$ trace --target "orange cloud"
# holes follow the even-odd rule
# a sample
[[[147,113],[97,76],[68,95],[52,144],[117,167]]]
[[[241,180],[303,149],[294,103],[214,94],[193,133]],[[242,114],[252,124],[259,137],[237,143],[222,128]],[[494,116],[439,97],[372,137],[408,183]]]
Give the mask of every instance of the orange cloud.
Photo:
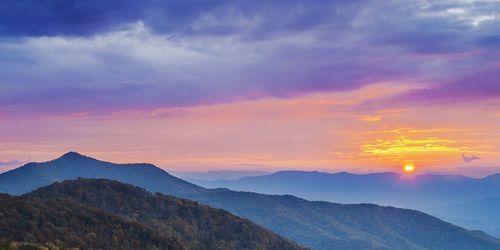
[[[381,121],[382,117],[382,115],[377,115],[369,116],[371,115],[367,115],[365,116],[361,116],[360,115],[359,120],[366,122],[377,122]]]
[[[393,107],[381,109],[358,110],[357,105],[371,98],[393,94],[399,90],[390,85],[374,85],[358,90],[339,93],[321,93],[289,99],[267,99],[172,109],[160,109],[122,112],[107,116],[83,113],[70,116],[20,120],[4,119],[0,125],[0,160],[18,159],[47,160],[58,156],[65,151],[74,150],[93,155],[106,160],[120,162],[151,162],[172,170],[200,170],[242,168],[254,163],[270,169],[296,169],[338,171],[398,171],[406,160],[411,160],[421,169],[435,170],[441,167],[455,167],[462,164],[462,153],[473,154],[482,158],[480,162],[471,162],[467,167],[486,166],[496,166],[500,160],[500,131],[498,127],[498,102],[482,104],[453,105],[434,107]]]
[[[364,154],[379,155],[402,155],[420,153],[432,153],[455,152],[459,152],[470,151],[469,147],[464,147],[454,146],[455,143],[451,140],[433,137],[423,138],[418,138],[412,139],[404,136],[399,137],[391,140],[378,139],[375,143],[371,144],[365,144],[362,146]]]

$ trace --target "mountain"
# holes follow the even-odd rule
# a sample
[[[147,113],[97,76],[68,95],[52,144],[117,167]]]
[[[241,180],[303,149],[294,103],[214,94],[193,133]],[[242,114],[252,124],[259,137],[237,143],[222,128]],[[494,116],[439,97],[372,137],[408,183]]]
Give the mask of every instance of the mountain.
[[[143,189],[115,181],[100,179],[80,179],[55,183],[19,197],[0,194],[0,236],[16,241],[42,244],[48,242],[63,248],[108,249],[303,249],[297,245],[247,220],[235,216],[223,210],[213,208],[194,202],[160,194],[152,194]]]
[[[200,201],[214,206],[223,208],[250,219],[298,242],[308,243],[316,249],[500,249],[499,241],[479,232],[471,232],[440,220],[436,218],[418,211],[391,207],[384,207],[372,204],[362,204],[346,205],[317,201],[310,201],[287,195],[266,195],[254,193],[239,192],[223,189],[217,193],[213,193],[197,199]],[[483,238],[488,242],[484,245]]]
[[[115,180],[126,183],[131,183],[153,192],[161,192],[165,190],[170,190],[169,194],[181,197],[207,191],[205,189],[175,177],[162,170],[153,165],[144,163],[134,164],[116,164],[97,160],[80,154],[75,152],[68,152],[59,158],[54,160],[42,163],[29,163],[19,168],[0,174],[0,192],[19,195],[50,184],[54,182],[79,178],[103,178]]]
[[[494,197],[475,201],[463,204],[446,206],[428,209],[426,211],[455,224],[472,229],[481,229],[491,234],[496,237],[500,237],[500,197]]]
[[[283,171],[263,176],[246,177],[235,180],[226,180],[208,181],[192,180],[197,184],[209,188],[222,187],[240,191],[250,191],[268,194],[290,194],[312,200],[323,200],[344,203],[372,203],[418,209],[429,213],[445,220],[470,229],[479,229],[500,237],[500,219],[499,206],[496,199],[488,199],[488,197],[500,197],[500,174],[491,175],[481,179],[477,179],[454,175],[410,175],[391,173],[355,174],[343,172],[334,174],[317,172],[291,171]],[[451,206],[449,204],[464,204]],[[481,201],[474,201],[478,199],[485,199]]]
[[[500,175],[477,179],[454,175],[433,175],[429,174],[419,175],[413,175],[389,173],[355,174],[343,172],[333,174],[318,172],[290,171],[283,171],[263,176],[247,177],[236,180],[194,181],[194,183],[208,188],[227,188],[239,191],[249,191],[267,194],[289,194],[312,200],[320,200],[343,203],[371,203],[416,209],[425,209],[429,208],[469,202],[479,199],[491,197],[500,197]]]
[[[463,229],[418,211],[391,207],[384,207],[371,204],[345,205],[327,202],[309,201],[289,195],[269,195],[247,192],[239,192],[226,189],[206,189],[179,179],[152,165],[146,164],[115,164],[94,159],[74,153],[69,153],[58,159],[44,163],[31,163],[10,172],[0,175],[0,192],[19,193],[30,191],[49,182],[75,178],[79,176],[112,179],[138,186],[154,192],[159,192],[193,200],[218,208],[224,209],[236,215],[250,220],[294,241],[314,249],[450,249],[457,250],[464,249],[500,249],[500,243],[495,239],[483,233]]]
[[[196,180],[206,181],[225,180],[232,180],[239,179],[243,177],[267,175],[270,172],[256,171],[244,171],[222,170],[214,170],[216,171],[196,172],[169,172],[173,175],[187,181]]]

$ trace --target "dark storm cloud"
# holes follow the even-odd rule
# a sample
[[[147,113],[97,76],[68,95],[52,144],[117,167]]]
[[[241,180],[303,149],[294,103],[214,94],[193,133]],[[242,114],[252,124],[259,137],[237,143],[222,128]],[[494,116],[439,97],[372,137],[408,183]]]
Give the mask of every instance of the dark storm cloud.
[[[280,32],[303,30],[332,21],[341,22],[336,25],[348,24],[343,19],[355,13],[363,1],[316,1],[312,2],[300,1],[231,1],[197,0],[184,1],[176,0],[169,1],[147,0],[142,1],[126,0],[90,0],[86,1],[76,0],[38,0],[24,1],[8,0],[0,3],[0,35],[12,37],[21,36],[53,36],[58,35],[87,36],[121,29],[134,22],[142,21],[153,30],[160,33],[190,35],[226,35],[236,33],[248,33],[249,38],[255,38],[264,37],[275,31]],[[262,17],[264,18],[259,24],[249,30],[241,30],[239,26],[233,22],[235,17],[246,18]],[[209,14],[226,22],[214,23],[202,23],[201,16]]]

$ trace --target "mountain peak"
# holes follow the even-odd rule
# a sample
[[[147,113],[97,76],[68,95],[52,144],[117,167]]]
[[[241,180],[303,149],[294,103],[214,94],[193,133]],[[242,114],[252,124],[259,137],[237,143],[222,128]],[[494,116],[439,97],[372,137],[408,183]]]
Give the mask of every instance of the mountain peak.
[[[76,160],[87,159],[91,159],[90,157],[86,156],[75,151],[71,151],[66,153],[57,159],[58,160]]]

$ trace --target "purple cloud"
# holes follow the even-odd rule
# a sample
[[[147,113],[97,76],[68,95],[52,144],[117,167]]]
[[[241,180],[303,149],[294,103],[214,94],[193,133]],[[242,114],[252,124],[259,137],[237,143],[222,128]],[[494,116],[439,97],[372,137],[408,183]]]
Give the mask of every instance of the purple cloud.
[[[480,159],[479,157],[473,155],[469,156],[467,156],[464,154],[462,154],[462,158],[463,162],[468,163],[472,162],[472,161]]]
[[[500,96],[500,73],[497,69],[493,68],[488,70],[480,70],[470,75],[458,79],[452,82],[439,85],[429,88],[422,88],[411,91],[396,97],[394,101],[402,102],[407,101],[412,103],[417,102],[442,103],[453,102],[483,100],[481,99],[496,97]]]
[[[24,162],[16,160],[11,160],[13,161],[0,161],[0,167],[13,166],[18,166],[24,164]]]
[[[12,160],[10,161],[0,161],[0,173],[3,172],[7,171],[20,166],[26,163],[21,161],[16,160]]]
[[[392,100],[441,101],[471,100],[500,97],[498,86],[498,30],[500,21],[496,14],[500,9],[500,3],[488,2],[483,4],[460,1],[442,1],[434,3],[411,2],[347,1],[287,2],[271,1],[9,1],[1,4],[0,12],[0,113],[11,115],[35,115],[81,112],[109,112],[118,110],[189,106],[269,97],[288,98],[321,91],[346,91],[381,82],[396,82],[413,83],[414,90]]]
[[[464,72],[456,72],[456,77],[449,79],[437,80],[434,84],[428,83],[429,86],[416,87],[405,92],[386,97],[369,100],[355,107],[356,110],[374,110],[382,108],[406,105],[412,106],[419,105],[438,105],[452,103],[457,103],[474,102],[496,98],[500,97],[500,72],[494,67],[487,69],[479,69],[471,73],[466,71],[469,75],[459,76],[464,74]]]

